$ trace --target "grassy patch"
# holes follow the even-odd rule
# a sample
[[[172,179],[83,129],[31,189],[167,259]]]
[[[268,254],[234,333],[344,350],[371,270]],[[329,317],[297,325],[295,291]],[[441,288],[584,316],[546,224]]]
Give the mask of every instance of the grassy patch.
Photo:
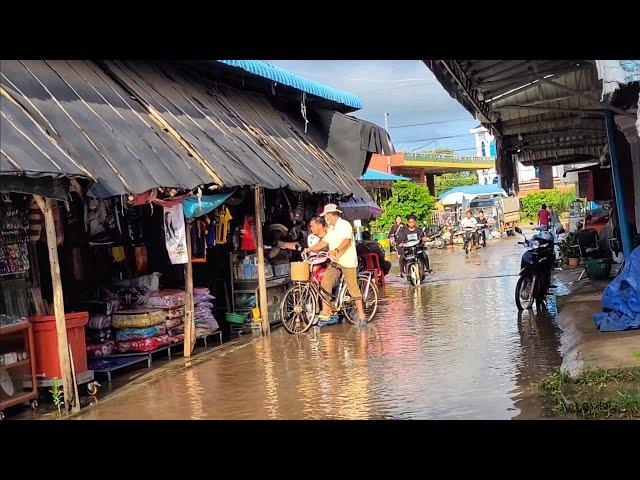
[[[557,367],[552,374],[537,383],[537,387],[551,398],[553,411],[559,414],[566,413],[573,413],[585,418],[640,418],[640,368],[620,369],[605,370],[601,369],[586,371],[575,378],[571,378],[568,374]]]
[[[635,356],[640,358],[640,349],[636,350],[635,349],[634,354]]]

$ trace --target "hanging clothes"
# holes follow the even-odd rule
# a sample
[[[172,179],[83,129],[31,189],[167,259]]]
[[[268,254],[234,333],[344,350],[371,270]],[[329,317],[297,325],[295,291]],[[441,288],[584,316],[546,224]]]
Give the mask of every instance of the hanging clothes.
[[[247,251],[256,250],[256,244],[254,236],[255,228],[255,221],[253,216],[246,215],[244,220],[244,224],[242,232],[242,239],[241,250]]]
[[[218,215],[218,219],[216,225],[216,236],[215,240],[216,244],[226,244],[228,235],[229,223],[233,218],[230,213],[228,208],[226,206],[222,206]]]
[[[139,208],[135,207],[126,207],[116,213],[120,216],[120,223],[122,230],[123,244],[132,245],[139,245],[143,243],[143,233],[142,220]]]
[[[146,274],[148,269],[148,265],[147,250],[145,245],[133,247],[134,265],[135,276],[140,276]]]
[[[209,215],[205,216],[206,230],[205,234],[206,238],[206,242],[207,248],[214,248],[216,244],[215,242],[216,234],[215,223]]]
[[[28,238],[30,242],[34,243],[38,241],[41,237],[42,227],[44,223],[44,216],[42,212],[38,206],[37,202],[32,198],[29,205],[28,214],[29,225],[28,230]]]
[[[109,199],[105,200],[97,199],[89,199],[85,206],[85,228],[90,236],[89,243],[92,245],[111,245],[115,243],[120,243],[122,239],[122,233],[120,228],[120,224],[116,210],[116,199]]]
[[[62,219],[59,205],[57,200],[52,200],[52,211],[54,222],[56,237],[56,244],[59,248],[63,244],[64,240],[64,233],[62,223]]]
[[[205,222],[199,220],[192,223],[190,230],[192,249],[192,259],[202,259],[206,258],[206,241],[204,231],[205,233]]]

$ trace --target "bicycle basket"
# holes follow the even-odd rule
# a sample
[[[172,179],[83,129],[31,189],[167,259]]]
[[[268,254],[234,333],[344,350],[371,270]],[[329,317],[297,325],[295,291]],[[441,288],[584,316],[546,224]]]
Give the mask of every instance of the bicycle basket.
[[[291,262],[291,277],[292,281],[298,281],[305,282],[309,280],[309,265],[305,262]]]

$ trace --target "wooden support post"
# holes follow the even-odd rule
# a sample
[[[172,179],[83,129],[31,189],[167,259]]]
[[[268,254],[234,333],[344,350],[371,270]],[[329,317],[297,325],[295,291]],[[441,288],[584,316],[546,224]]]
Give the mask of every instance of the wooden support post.
[[[270,327],[268,313],[265,264],[264,253],[264,247],[262,231],[263,227],[263,206],[260,200],[262,189],[260,186],[254,186],[255,222],[257,246],[258,268],[259,306],[262,324],[262,334],[267,336],[270,332]]]
[[[33,196],[44,215],[46,236],[48,249],[53,291],[53,299],[58,349],[59,364],[61,373],[63,387],[65,410],[68,412],[73,405],[74,410],[79,410],[79,401],[74,395],[74,386],[75,380],[72,373],[71,360],[69,354],[62,288],[56,238],[55,227],[52,210],[52,200],[37,195]]]
[[[184,345],[183,350],[185,358],[189,358],[193,350],[195,343],[195,328],[194,311],[193,288],[193,267],[192,260],[191,227],[194,219],[186,219],[185,226],[186,240],[188,261],[185,267],[185,290]]]

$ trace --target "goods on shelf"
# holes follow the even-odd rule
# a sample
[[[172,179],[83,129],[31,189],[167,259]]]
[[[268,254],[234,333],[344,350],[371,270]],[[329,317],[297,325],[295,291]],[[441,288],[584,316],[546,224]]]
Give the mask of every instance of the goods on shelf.
[[[159,336],[142,339],[118,341],[116,344],[116,350],[118,353],[137,352],[145,352],[152,351],[170,344],[171,342],[169,335],[164,334]]]
[[[121,342],[126,340],[130,340],[143,339],[157,336],[166,334],[167,330],[165,324],[160,324],[154,326],[143,328],[128,328],[118,329],[116,332],[116,338],[117,342]]]
[[[111,327],[99,329],[86,329],[86,336],[89,344],[94,345],[99,344],[103,344],[113,339],[113,333]]]
[[[184,305],[184,291],[178,290],[162,289],[156,292],[151,292],[148,297],[145,304],[148,308],[171,309],[181,307]]]
[[[116,328],[138,328],[147,327],[164,323],[166,319],[165,313],[161,310],[155,310],[141,309],[139,310],[124,310],[116,312],[113,316],[112,325]]]
[[[110,328],[112,324],[112,320],[111,315],[92,315],[89,320],[87,327],[90,329],[99,330],[103,329]]]
[[[89,356],[103,356],[110,355],[113,353],[115,345],[115,341],[111,340],[103,344],[87,345],[87,352]]]

